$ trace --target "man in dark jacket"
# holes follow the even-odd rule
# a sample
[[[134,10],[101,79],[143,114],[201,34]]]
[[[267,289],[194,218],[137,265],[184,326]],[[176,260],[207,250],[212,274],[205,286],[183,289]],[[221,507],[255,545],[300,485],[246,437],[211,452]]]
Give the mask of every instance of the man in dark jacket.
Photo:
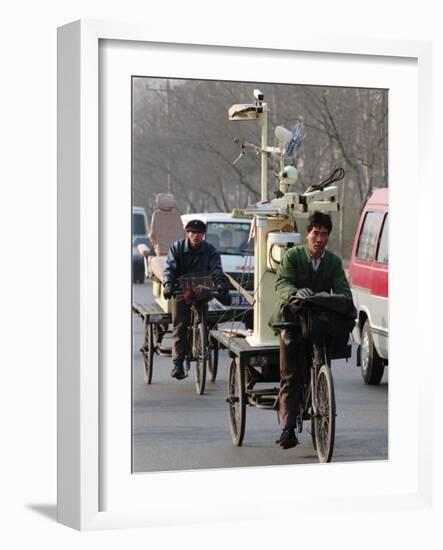
[[[315,212],[309,217],[306,234],[307,244],[298,246],[288,250],[284,256],[278,269],[275,287],[278,299],[273,318],[274,322],[282,320],[282,309],[294,300],[302,300],[319,292],[325,292],[342,295],[349,299],[352,305],[352,295],[342,265],[342,261],[337,255],[326,249],[332,227],[331,217],[327,214],[319,212]],[[280,334],[280,374],[281,382],[279,396],[279,406],[280,420],[283,428],[280,438],[277,442],[281,447],[286,448],[294,447],[298,442],[295,432],[296,422],[296,414],[298,410],[302,384],[309,352],[303,342],[285,342]]]
[[[211,275],[214,283],[221,294],[226,293],[228,289],[228,282],[223,272],[220,255],[216,248],[204,239],[207,225],[202,221],[197,219],[189,221],[185,227],[187,238],[173,243],[169,250],[164,273],[164,299],[172,299],[172,322],[173,326],[172,335],[173,341],[172,354],[174,366],[170,376],[180,380],[186,377],[183,366],[186,350],[186,344],[187,328],[189,324],[190,306],[181,295],[173,296],[173,290],[177,285],[179,277],[194,273]]]

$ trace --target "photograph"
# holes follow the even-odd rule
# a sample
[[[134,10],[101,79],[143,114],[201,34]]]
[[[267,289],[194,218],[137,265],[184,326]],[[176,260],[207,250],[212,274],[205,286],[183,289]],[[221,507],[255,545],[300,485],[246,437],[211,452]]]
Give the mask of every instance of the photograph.
[[[443,45],[439,4],[428,0],[419,5],[380,2],[363,7],[348,0],[268,4],[188,2],[22,2],[4,5],[2,113],[3,265],[3,417],[2,548],[61,549],[131,548],[212,550],[285,544],[315,548],[326,543],[328,550],[365,548],[442,548],[443,456],[440,344],[439,159],[442,139]],[[29,313],[37,318],[24,336]],[[17,225],[17,207],[27,221]]]
[[[388,460],[389,204],[388,157],[389,89],[379,88],[172,78],[139,75],[131,77],[132,283],[132,472],[138,473]]]

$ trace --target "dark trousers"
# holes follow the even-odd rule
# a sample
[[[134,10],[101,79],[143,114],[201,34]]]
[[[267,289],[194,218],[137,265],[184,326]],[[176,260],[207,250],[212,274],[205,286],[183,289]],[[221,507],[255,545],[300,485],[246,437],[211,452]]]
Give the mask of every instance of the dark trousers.
[[[186,304],[183,298],[181,296],[172,298],[171,310],[172,314],[172,357],[175,362],[177,360],[183,362],[185,357],[187,346],[187,332],[190,321],[190,305]]]
[[[297,412],[299,409],[303,393],[303,387],[309,380],[308,350],[305,342],[293,342],[286,344],[280,336],[280,374],[279,409],[280,421],[282,428],[296,428]]]

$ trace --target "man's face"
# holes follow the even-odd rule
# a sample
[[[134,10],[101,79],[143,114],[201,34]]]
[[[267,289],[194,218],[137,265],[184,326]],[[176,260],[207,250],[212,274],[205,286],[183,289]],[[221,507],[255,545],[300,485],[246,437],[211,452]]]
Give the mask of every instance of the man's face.
[[[204,233],[198,231],[198,232],[190,230],[191,231],[187,231],[187,236],[189,240],[191,247],[195,249],[199,247],[204,237]]]
[[[306,234],[306,238],[308,243],[308,247],[311,255],[317,258],[322,255],[328,243],[329,237],[328,231],[325,227],[319,226],[314,226],[310,232]]]

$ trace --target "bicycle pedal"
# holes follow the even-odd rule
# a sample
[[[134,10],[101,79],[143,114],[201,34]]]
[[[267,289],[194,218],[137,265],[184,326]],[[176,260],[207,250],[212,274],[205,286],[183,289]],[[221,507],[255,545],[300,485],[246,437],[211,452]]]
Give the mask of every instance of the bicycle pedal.
[[[239,402],[239,398],[234,396],[230,397],[227,397],[225,400],[228,404],[233,405],[235,403]]]

